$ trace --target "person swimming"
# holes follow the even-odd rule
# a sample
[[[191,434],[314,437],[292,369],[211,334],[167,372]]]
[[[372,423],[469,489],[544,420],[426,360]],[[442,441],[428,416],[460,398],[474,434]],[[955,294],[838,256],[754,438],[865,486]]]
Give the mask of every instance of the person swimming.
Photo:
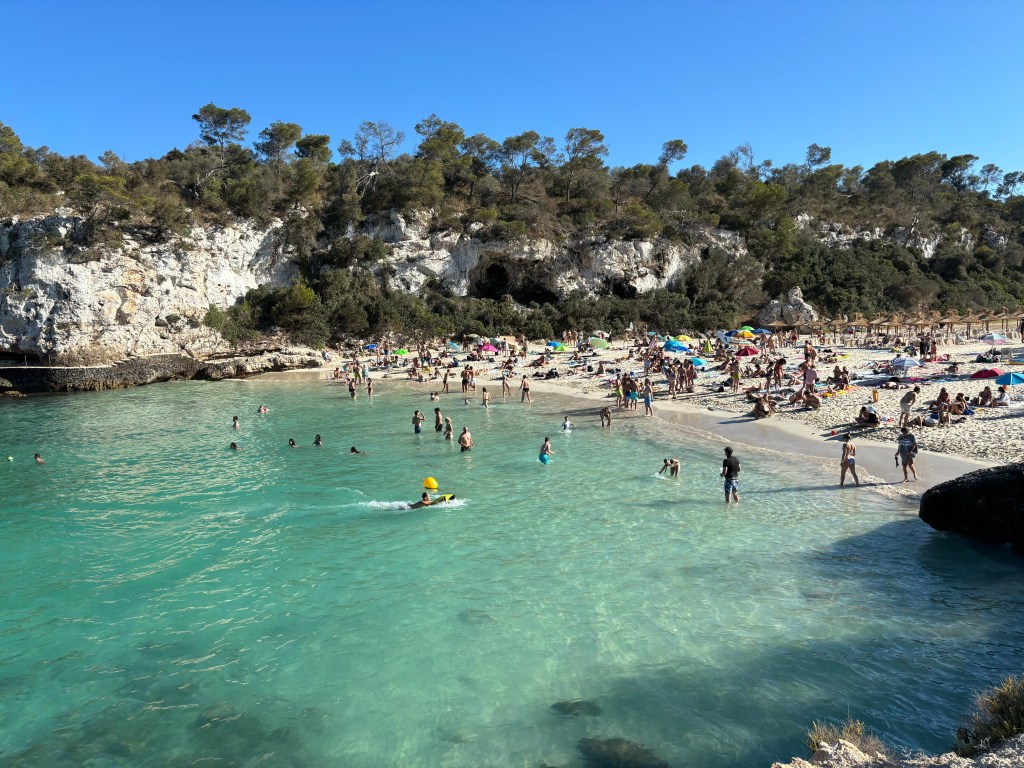
[[[353,445],[350,449],[350,455],[365,455],[366,452],[360,451],[354,446]]]
[[[561,426],[562,431],[570,431],[575,425],[570,421],[568,416],[566,416]]]
[[[323,442],[320,435],[318,433],[315,437],[313,444],[315,446],[321,447],[323,446]]]
[[[294,439],[289,439],[288,443],[289,447],[293,448],[297,448],[297,445]]]

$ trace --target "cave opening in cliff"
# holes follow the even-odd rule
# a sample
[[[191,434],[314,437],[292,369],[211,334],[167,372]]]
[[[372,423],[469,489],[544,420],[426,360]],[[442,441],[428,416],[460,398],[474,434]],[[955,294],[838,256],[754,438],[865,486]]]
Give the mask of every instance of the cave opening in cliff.
[[[611,293],[616,297],[622,299],[634,299],[638,294],[637,289],[631,285],[617,281],[613,281],[610,286]]]
[[[505,264],[491,263],[476,274],[471,281],[470,294],[475,297],[499,300],[506,295],[510,295],[514,301],[523,305],[551,303],[559,301],[557,295],[536,281],[526,277],[514,285]]]

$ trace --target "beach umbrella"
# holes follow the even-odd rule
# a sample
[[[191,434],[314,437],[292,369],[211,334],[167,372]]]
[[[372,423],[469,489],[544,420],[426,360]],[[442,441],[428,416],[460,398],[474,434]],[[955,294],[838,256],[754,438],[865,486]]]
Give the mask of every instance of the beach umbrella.
[[[760,354],[760,350],[750,346],[746,346],[737,351],[736,354],[738,356],[756,356]]]
[[[489,343],[481,346],[481,351],[488,352],[497,352],[497,348]]]
[[[681,341],[683,342],[692,341],[692,337],[688,335],[684,334],[679,334],[681,335],[676,336],[676,340]]]
[[[556,352],[565,352],[566,350],[565,346],[561,344],[558,344],[558,345],[552,348],[551,347],[551,351]]]
[[[748,325],[744,325],[746,326],[742,326],[739,330],[744,331],[754,331],[753,327],[752,327]]]
[[[982,336],[980,340],[984,342],[995,344],[1000,344],[1007,343],[1008,339],[1005,335],[998,333],[989,333]]]
[[[762,328],[758,328],[753,331],[754,334],[759,335],[769,335],[774,333],[770,330]]]
[[[896,358],[889,363],[893,367],[907,369],[913,367],[923,367],[923,363],[913,358],[906,357],[908,358]]]
[[[557,341],[548,341],[546,344],[547,347],[556,348],[554,347],[562,346],[561,342]]]
[[[365,345],[365,349],[372,350],[373,350],[377,349],[377,344],[373,343],[372,343]]]
[[[450,340],[447,344],[447,348],[454,350],[461,350],[462,346],[458,343]]]
[[[751,339],[755,338],[755,334],[752,331],[744,329],[740,330],[736,332],[736,337],[747,339]]]
[[[664,343],[663,347],[666,351],[677,352],[685,351],[689,351],[688,347],[680,342],[673,340],[669,340]]]
[[[977,371],[970,376],[971,379],[984,379],[997,378],[1004,373],[999,369],[982,369]]]
[[[995,379],[995,383],[1004,386],[1015,386],[1020,384],[1024,384],[1024,374],[1017,372],[1009,372],[1001,375]]]
[[[694,357],[690,359],[694,366],[704,366],[706,363],[706,361],[698,357]]]
[[[589,339],[590,344],[595,348],[608,349],[610,346],[609,342],[606,339],[599,337],[594,336]]]
[[[397,350],[393,353],[396,355],[408,355],[409,353],[407,349],[402,348]]]

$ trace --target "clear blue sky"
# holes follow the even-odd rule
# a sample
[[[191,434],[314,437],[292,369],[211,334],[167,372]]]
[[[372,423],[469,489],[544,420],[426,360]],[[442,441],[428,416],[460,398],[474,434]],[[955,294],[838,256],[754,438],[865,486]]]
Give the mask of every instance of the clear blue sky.
[[[1024,49],[1024,3],[1015,1],[869,0],[690,2],[515,0],[511,2],[328,2],[110,1],[8,0],[2,4],[4,63],[0,72],[0,120],[13,128],[26,144],[94,158],[109,148],[128,160],[159,156],[198,138],[191,115],[207,102],[246,108],[252,115],[250,140],[273,120],[299,123],[307,133],[330,133],[334,147],[364,120],[384,120],[407,134],[407,150],[415,146],[414,124],[432,113],[498,140],[531,129],[560,140],[571,127],[599,128],[607,138],[610,165],[655,161],[665,140],[681,137],[691,148],[684,164],[709,164],[741,143],[750,142],[758,161],[801,162],[810,142],[833,147],[832,162],[867,165],[920,152],[971,153],[1006,170],[1024,170]]]

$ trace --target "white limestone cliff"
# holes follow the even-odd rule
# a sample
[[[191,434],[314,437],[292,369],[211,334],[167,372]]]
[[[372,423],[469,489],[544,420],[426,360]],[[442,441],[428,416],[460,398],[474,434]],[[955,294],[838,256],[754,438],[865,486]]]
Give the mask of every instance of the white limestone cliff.
[[[149,244],[128,237],[117,247],[84,248],[67,244],[79,221],[67,211],[46,218],[0,223],[0,350],[38,356],[54,363],[95,363],[143,354],[184,353],[198,358],[229,351],[226,342],[201,323],[210,305],[228,307],[257,285],[287,283],[298,271],[277,243],[278,224],[262,228],[248,222],[194,229],[189,235],[169,243]]]
[[[201,323],[210,305],[228,308],[258,284],[286,285],[299,273],[280,237],[280,222],[263,227],[241,221],[229,226],[198,227],[169,243],[149,244],[128,236],[116,247],[71,245],[79,221],[66,210],[49,217],[0,224],[0,349],[59,363],[98,363],[144,354],[184,353],[197,358],[226,353],[229,345]],[[468,233],[430,232],[425,215],[408,221],[396,213],[364,232],[392,246],[384,265],[393,275],[392,285],[414,293],[432,278],[459,294],[536,296],[540,300],[556,300],[573,291],[629,296],[673,285],[707,248],[718,247],[737,255],[747,252],[742,239],[732,233],[707,229],[696,245],[686,246],[662,242],[611,242],[601,239],[563,244],[542,240],[491,242],[476,237],[474,226]]]

